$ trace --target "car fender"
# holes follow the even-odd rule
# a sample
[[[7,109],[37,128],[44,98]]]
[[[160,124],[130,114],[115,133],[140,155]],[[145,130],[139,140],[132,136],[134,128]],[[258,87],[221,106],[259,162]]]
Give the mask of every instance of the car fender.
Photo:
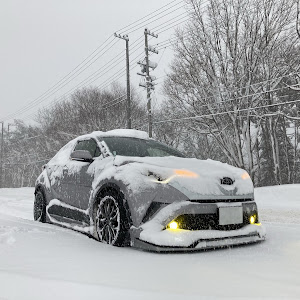
[[[125,202],[126,207],[125,207],[129,214],[128,216],[131,221],[133,226],[138,227],[142,224],[142,221],[146,214],[149,213],[148,210],[153,202],[156,202],[167,205],[171,203],[180,201],[189,200],[186,196],[179,191],[173,187],[168,185],[157,184],[155,187],[151,186],[137,193],[130,192],[126,185],[122,181],[111,178],[112,179],[107,179],[98,184],[97,188],[92,192],[89,205],[90,218],[93,219],[93,215],[95,207],[96,202],[99,195],[105,188],[112,188],[123,194]]]
[[[48,205],[50,201],[51,201],[53,197],[52,196],[50,184],[49,178],[47,173],[46,169],[44,169],[37,179],[35,185],[35,190],[34,195],[38,189],[41,189],[44,195],[46,201],[46,205]]]

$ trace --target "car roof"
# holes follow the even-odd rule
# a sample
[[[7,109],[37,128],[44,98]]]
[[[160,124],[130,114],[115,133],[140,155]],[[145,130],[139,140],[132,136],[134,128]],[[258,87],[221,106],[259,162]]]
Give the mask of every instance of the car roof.
[[[78,137],[77,139],[95,138],[108,137],[127,137],[143,139],[149,139],[149,136],[147,132],[133,129],[114,129],[116,130],[105,131],[107,132],[99,131],[95,131],[89,134],[83,135]]]
[[[96,138],[103,137],[129,137],[147,140],[149,139],[149,136],[147,132],[139,130],[133,129],[113,129],[115,130],[103,131],[95,131],[89,134],[88,134],[81,136],[77,137],[80,138],[85,138],[92,137]]]

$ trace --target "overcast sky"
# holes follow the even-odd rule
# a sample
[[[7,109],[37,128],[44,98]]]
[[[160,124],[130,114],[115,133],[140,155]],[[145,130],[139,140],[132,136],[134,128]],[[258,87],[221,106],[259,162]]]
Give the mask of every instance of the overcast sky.
[[[0,57],[0,120],[7,115],[14,112],[41,95],[73,69],[117,30],[131,23],[171,2],[171,0],[153,0],[149,1],[141,0],[113,0],[109,1],[97,0],[0,0],[0,34],[1,38]],[[120,40],[107,53],[102,56],[89,68],[66,86],[30,110],[18,115],[17,118],[23,118],[35,112],[40,107],[48,104],[68,91],[119,54],[125,48],[125,42]],[[168,29],[163,23],[177,16],[180,22],[180,14],[184,13],[184,8],[178,9],[183,3],[177,0],[172,3],[179,5],[160,15],[170,14],[152,24],[148,24],[148,29],[155,28],[157,32],[161,28]],[[152,59],[159,62],[159,66],[154,73],[157,77],[162,76],[167,69],[172,53],[171,49],[167,48]],[[131,44],[138,38],[141,44],[134,43],[136,52],[132,54],[132,59],[143,52],[143,27],[129,35]],[[124,66],[122,62],[112,69],[110,74],[106,74],[92,84],[99,85]],[[158,39],[152,39],[152,44],[164,41],[173,35],[174,31],[170,29],[161,34]],[[140,69],[136,68],[132,71],[132,84],[138,88],[138,83],[135,74]],[[147,24],[140,24],[141,28]],[[138,89],[143,93],[142,89]]]

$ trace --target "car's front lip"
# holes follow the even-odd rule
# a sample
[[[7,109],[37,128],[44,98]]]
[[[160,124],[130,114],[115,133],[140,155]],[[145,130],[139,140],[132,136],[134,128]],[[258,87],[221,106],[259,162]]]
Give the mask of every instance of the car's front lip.
[[[159,247],[174,248],[180,249],[181,248],[188,250],[193,248],[197,249],[212,248],[256,242],[265,239],[266,234],[264,226],[260,224],[259,226],[250,224],[242,227],[243,228],[232,230],[174,230],[168,229],[160,231],[156,230],[141,230],[132,231],[132,241],[140,240],[139,241]],[[134,241],[133,244],[137,244]]]
[[[132,242],[132,246],[136,248],[148,251],[159,252],[191,252],[205,250],[221,248],[242,245],[248,244],[255,243],[265,240],[265,236],[264,236],[257,233],[255,234],[241,235],[229,237],[216,238],[206,239],[199,239],[189,246],[184,247],[180,246],[170,246],[158,245],[142,240],[138,238],[134,238]]]

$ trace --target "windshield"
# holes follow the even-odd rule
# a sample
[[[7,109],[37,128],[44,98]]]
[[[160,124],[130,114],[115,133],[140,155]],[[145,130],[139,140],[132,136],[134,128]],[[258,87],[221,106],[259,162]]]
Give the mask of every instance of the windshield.
[[[99,140],[103,140],[107,145],[112,154],[117,155],[125,156],[142,157],[160,157],[169,156],[186,157],[182,153],[166,145],[153,140],[144,140],[135,138],[125,137],[104,137]]]

